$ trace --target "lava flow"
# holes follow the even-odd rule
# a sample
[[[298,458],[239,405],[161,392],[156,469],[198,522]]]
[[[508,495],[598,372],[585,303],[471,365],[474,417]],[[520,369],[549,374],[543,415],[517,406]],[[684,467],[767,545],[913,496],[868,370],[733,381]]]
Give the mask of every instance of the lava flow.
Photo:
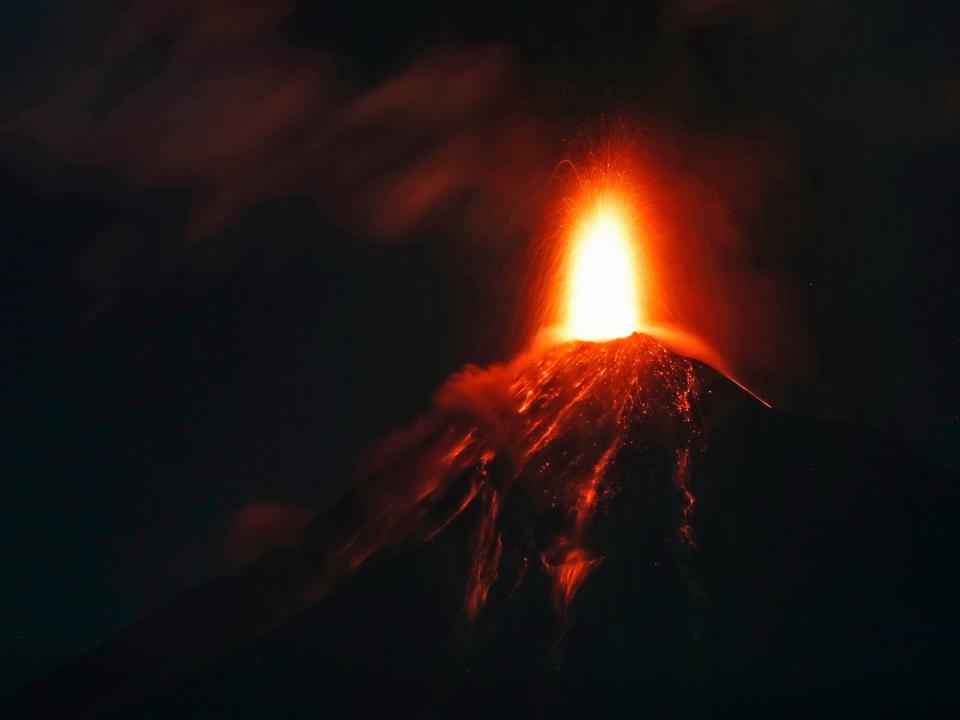
[[[554,286],[561,314],[550,338],[505,364],[485,368],[468,367],[448,380],[437,392],[431,410],[410,427],[386,438],[369,459],[355,493],[361,520],[344,536],[328,559],[320,594],[379,551],[405,543],[430,540],[472,505],[475,522],[468,545],[465,614],[471,620],[481,611],[498,580],[505,586],[520,584],[526,572],[545,572],[550,579],[555,609],[563,617],[580,587],[602,559],[592,536],[595,516],[628,478],[619,470],[621,454],[649,447],[666,448],[674,464],[673,480],[680,505],[677,541],[691,547],[694,538],[689,522],[694,500],[689,488],[688,461],[698,430],[694,417],[698,385],[693,363],[639,330],[643,329],[642,249],[639,242],[640,227],[628,196],[606,181],[587,184],[571,206],[577,210],[568,227]],[[504,532],[506,507],[522,506],[534,540],[513,545],[518,534]],[[500,580],[502,559],[507,552],[521,561],[512,563],[514,577]]]

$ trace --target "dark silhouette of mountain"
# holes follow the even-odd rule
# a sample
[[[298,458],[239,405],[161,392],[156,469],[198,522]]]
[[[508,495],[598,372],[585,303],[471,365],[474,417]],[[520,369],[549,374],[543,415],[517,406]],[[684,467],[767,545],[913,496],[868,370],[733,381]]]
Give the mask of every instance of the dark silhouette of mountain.
[[[534,516],[521,494],[504,511],[504,533],[527,552],[504,553],[505,571],[473,625],[464,622],[465,548],[477,511],[468,508],[433,540],[376,556],[333,593],[313,603],[311,592],[324,551],[355,524],[359,510],[351,495],[313,523],[299,549],[278,551],[235,575],[208,582],[6,702],[6,717],[564,717],[621,714],[792,717],[947,714],[958,709],[960,678],[956,520],[959,479],[883,434],[857,426],[808,420],[767,409],[705,367],[697,366],[704,386],[699,409],[706,429],[691,468],[696,548],[692,550],[677,538],[678,503],[670,449],[637,443],[617,457],[624,483],[596,520],[595,539],[603,560],[583,585],[565,620],[551,607],[549,579],[538,562],[538,527],[553,520]],[[526,556],[530,564],[519,584],[504,579],[518,574]]]

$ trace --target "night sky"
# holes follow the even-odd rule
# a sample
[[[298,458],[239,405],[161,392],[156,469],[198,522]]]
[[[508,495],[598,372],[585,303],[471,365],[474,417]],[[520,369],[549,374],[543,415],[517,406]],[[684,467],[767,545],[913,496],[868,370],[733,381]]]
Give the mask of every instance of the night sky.
[[[732,138],[775,151],[777,171],[760,176],[756,199],[732,210],[741,241],[735,258],[777,281],[778,338],[750,337],[758,357],[751,377],[784,411],[877,427],[947,468],[960,469],[960,294],[956,216],[960,82],[956,37],[960,12],[951,3],[688,0],[644,3],[521,2],[454,8],[445,3],[250,3],[246,13],[212,2],[203,18],[176,10],[184,3],[155,2],[158,17],[130,21],[123,2],[34,2],[5,6],[2,28],[0,171],[7,254],[3,310],[5,414],[1,567],[6,587],[0,630],[0,693],[12,691],[239,561],[234,534],[243,510],[271,503],[281,524],[336,497],[357,458],[387,430],[416,416],[445,377],[466,363],[489,364],[515,351],[536,193],[526,191],[532,178],[551,171],[575,137],[612,119],[671,129],[674,138]],[[440,189],[414,204],[426,176],[439,177]]]

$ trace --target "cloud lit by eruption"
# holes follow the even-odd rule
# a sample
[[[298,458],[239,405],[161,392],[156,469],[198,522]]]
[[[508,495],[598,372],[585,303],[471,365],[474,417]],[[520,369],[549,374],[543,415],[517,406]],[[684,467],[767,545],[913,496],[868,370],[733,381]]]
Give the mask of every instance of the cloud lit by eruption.
[[[324,215],[364,239],[383,242],[411,241],[432,232],[469,248],[456,272],[484,273],[469,282],[487,294],[480,303],[506,306],[507,312],[477,316],[477,337],[513,339],[487,351],[510,354],[527,344],[546,322],[555,321],[560,296],[552,284],[566,241],[555,238],[581,216],[585,188],[601,189],[599,171],[614,202],[630,196],[624,221],[641,236],[634,264],[644,297],[637,322],[671,347],[707,362],[766,395],[803,362],[789,285],[753,261],[759,240],[743,230],[756,227],[770,192],[787,176],[787,160],[781,149],[749,135],[697,135],[664,125],[651,107],[624,116],[623,129],[568,144],[570,162],[544,173],[559,153],[554,136],[569,136],[570,128],[552,127],[527,100],[530,80],[502,47],[440,47],[424,52],[394,74],[361,89],[347,82],[336,57],[326,50],[301,48],[281,32],[292,4],[168,1],[131,3],[105,41],[102,64],[87,70],[66,91],[21,114],[16,127],[63,160],[112,169],[146,186],[192,189],[188,236],[200,240],[226,229],[257,203],[276,197],[309,196]],[[120,81],[156,43],[166,48],[155,71],[131,86]],[[119,273],[98,269],[97,282]],[[99,256],[83,266],[110,261]]]
[[[245,506],[235,514],[231,521],[225,541],[224,548],[226,559],[232,568],[237,568],[251,564],[270,551],[278,548],[295,546],[299,541],[299,537],[311,518],[310,513],[305,509],[295,505],[277,502],[261,502]]]
[[[254,203],[273,197],[308,195],[341,223],[369,237],[391,240],[436,221],[455,208],[457,232],[483,235],[516,209],[511,200],[539,165],[541,144],[534,123],[517,108],[509,57],[495,48],[438,49],[425,54],[394,76],[363,92],[346,85],[335,59],[326,51],[300,48],[282,36],[280,25],[292,10],[292,2],[221,2],[134,2],[124,13],[104,46],[102,66],[85,72],[66,92],[25,113],[19,124],[25,132],[71,162],[115,168],[144,185],[195,189],[189,232],[196,238],[222,231]],[[159,72],[136,88],[122,88],[117,80],[145,47],[170,38]]]

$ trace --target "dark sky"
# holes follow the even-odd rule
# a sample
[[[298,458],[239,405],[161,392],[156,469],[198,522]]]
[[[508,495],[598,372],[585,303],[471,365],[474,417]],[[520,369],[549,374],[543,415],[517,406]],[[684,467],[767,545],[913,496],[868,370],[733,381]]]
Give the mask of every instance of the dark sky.
[[[845,419],[882,428],[946,466],[960,468],[960,300],[956,214],[960,80],[955,39],[959,16],[949,2],[786,3],[687,0],[649,3],[516,2],[455,9],[446,3],[297,3],[230,13],[215,2],[204,17],[184,15],[183,3],[154,3],[171,12],[131,23],[121,2],[8,4],[3,11],[1,167],[6,243],[4,308],[6,403],[1,565],[8,589],[0,629],[2,693],[92,645],[188,587],[230,567],[225,542],[237,512],[264,502],[312,507],[341,485],[353,460],[385,430],[416,415],[445,376],[467,362],[490,363],[512,350],[528,221],[516,208],[529,177],[548,171],[583,125],[636,114],[696,137],[748,137],[780,150],[786,164],[741,223],[742,259],[788,285],[790,329],[801,357],[784,357],[760,374],[783,408],[805,415]]]

